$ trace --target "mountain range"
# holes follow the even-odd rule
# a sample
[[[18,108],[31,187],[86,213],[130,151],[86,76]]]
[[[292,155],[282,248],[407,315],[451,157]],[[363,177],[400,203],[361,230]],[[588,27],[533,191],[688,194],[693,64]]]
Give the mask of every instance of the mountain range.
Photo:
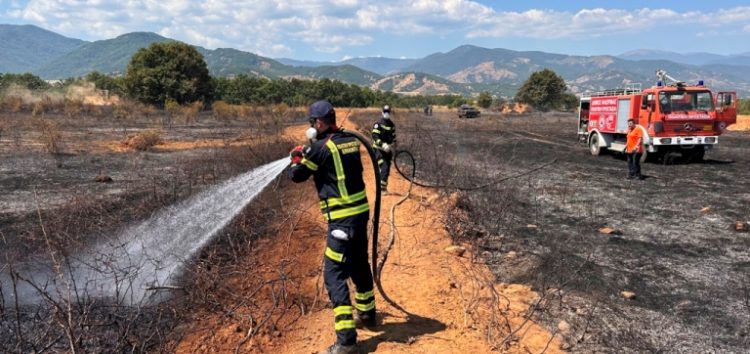
[[[688,82],[703,80],[712,88],[737,90],[742,97],[750,95],[750,53],[725,56],[708,53],[692,53],[684,54],[654,50],[638,50],[617,55],[578,56],[532,51],[517,51],[499,48],[494,49],[465,45],[444,53],[435,53],[419,59],[399,59],[379,57],[349,59],[339,62],[319,62],[269,58],[230,48],[209,49],[194,46],[205,58],[211,75],[230,77],[243,74],[270,78],[331,79],[376,89],[408,94],[454,94],[473,95],[486,90],[500,96],[513,96],[518,88],[533,72],[548,68],[564,78],[572,92],[595,91],[619,87],[638,81],[649,87],[654,81],[656,69],[664,69],[672,76]],[[133,32],[111,39],[89,42],[70,38],[33,26],[0,25],[0,73],[15,73],[30,72],[46,79],[59,79],[82,76],[93,71],[114,75],[123,74],[131,57],[137,50],[153,43],[174,40],[149,32]]]
[[[701,52],[691,53],[684,53],[684,54],[673,52],[657,50],[639,49],[618,55],[619,58],[630,60],[666,60],[684,64],[695,65],[750,65],[750,52],[731,55],[721,55],[710,53]]]

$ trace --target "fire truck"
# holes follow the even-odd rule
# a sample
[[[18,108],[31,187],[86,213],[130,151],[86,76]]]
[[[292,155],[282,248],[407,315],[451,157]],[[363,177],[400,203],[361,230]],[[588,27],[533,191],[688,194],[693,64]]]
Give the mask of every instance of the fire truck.
[[[591,155],[599,155],[606,151],[624,152],[626,144],[627,121],[632,118],[637,125],[636,129],[643,129],[645,150],[642,159],[659,160],[668,154],[678,153],[692,161],[702,160],[706,151],[712,149],[728,126],[735,123],[737,113],[736,92],[712,92],[700,79],[694,86],[670,77],[664,70],[657,70],[657,84],[651,88],[641,89],[641,84],[630,84],[623,88],[581,95],[579,107],[578,135],[581,141],[588,144]]]

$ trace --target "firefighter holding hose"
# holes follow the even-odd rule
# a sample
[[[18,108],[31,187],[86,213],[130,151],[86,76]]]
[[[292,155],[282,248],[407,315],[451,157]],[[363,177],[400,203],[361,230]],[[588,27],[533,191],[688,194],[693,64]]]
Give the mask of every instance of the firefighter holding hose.
[[[380,182],[382,191],[387,194],[387,187],[390,168],[393,157],[393,149],[396,139],[396,128],[391,118],[391,109],[389,105],[385,105],[382,110],[382,116],[374,123],[372,133],[373,146],[376,150],[376,154],[380,168],[381,180]]]
[[[323,215],[328,222],[327,240],[324,255],[324,281],[333,309],[336,342],[320,354],[346,354],[358,352],[356,343],[358,326],[373,329],[376,324],[373,278],[368,261],[367,225],[369,218],[369,207],[364,183],[359,141],[353,136],[342,133],[337,126],[334,107],[327,101],[318,101],[309,106],[309,121],[311,125],[306,134],[312,143],[308,146],[297,146],[290,153],[291,162],[290,175],[293,182],[302,183],[312,176],[317,190]],[[352,307],[347,281],[351,277],[356,289]]]

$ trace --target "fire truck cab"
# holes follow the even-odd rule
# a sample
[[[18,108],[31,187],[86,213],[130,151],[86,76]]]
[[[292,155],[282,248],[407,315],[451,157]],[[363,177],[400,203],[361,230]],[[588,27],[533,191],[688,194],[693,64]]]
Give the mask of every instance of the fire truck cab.
[[[652,160],[658,160],[670,152],[679,153],[693,161],[703,159],[705,152],[718,143],[719,137],[728,126],[736,122],[736,92],[722,92],[714,93],[705,86],[702,80],[691,86],[673,79],[660,69],[656,74],[660,79],[655,86],[647,89],[641,89],[640,84],[631,84],[622,89],[609,90],[581,95],[579,106],[578,135],[581,141],[587,143],[592,155],[599,155],[604,151],[624,152],[626,143],[627,121],[632,118],[637,125],[636,129],[643,129],[645,150],[643,160],[650,156]],[[672,80],[673,84],[665,85],[666,78]]]

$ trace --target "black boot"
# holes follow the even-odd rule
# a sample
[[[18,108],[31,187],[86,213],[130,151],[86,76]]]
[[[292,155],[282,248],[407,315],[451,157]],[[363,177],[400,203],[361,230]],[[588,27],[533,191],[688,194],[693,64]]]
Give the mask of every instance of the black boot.
[[[336,343],[325,350],[320,352],[319,354],[359,354],[358,348],[356,344],[348,345],[349,346]]]
[[[366,312],[361,312],[357,311],[357,315],[354,318],[356,328],[364,328],[369,330],[373,330],[377,327],[376,314],[374,309]]]

